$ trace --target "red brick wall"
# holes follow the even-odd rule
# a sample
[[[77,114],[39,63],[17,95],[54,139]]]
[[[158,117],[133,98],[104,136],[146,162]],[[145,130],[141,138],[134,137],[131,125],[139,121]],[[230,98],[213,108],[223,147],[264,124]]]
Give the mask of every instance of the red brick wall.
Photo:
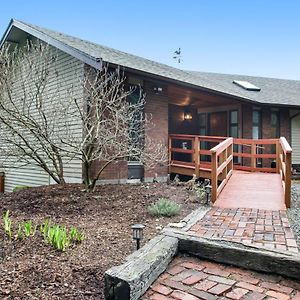
[[[144,81],[144,90],[146,94],[146,98],[145,113],[152,115],[152,121],[154,126],[151,130],[147,132],[148,137],[159,142],[162,142],[166,147],[167,152],[168,140],[168,90],[166,86],[159,84],[163,89],[162,93],[156,94],[154,93],[153,88],[158,85],[150,81]],[[154,168],[145,168],[145,178],[153,178],[156,172],[158,177],[165,177],[168,173],[168,167],[166,166],[158,165]]]
[[[280,109],[280,136],[285,137],[290,144],[291,142],[291,128],[290,121],[289,110],[287,109]]]

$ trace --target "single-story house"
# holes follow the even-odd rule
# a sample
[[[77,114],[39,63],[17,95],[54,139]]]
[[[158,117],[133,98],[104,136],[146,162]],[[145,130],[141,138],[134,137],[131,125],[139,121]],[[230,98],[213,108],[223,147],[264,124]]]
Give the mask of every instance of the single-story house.
[[[145,113],[151,113],[156,129],[151,133],[164,142],[167,147],[169,134],[186,134],[216,136],[228,136],[253,139],[284,137],[289,141],[293,149],[292,164],[296,167],[300,166],[300,81],[237,75],[209,73],[183,70],[103,46],[58,32],[13,19],[10,23],[1,40],[0,47],[5,43],[10,43],[14,45],[24,44],[27,39],[38,39],[48,44],[59,52],[59,57],[56,68],[64,74],[64,82],[75,82],[75,76],[68,66],[76,66],[77,74],[84,74],[86,67],[100,68],[106,62],[113,66],[123,66],[128,83],[141,85],[146,95]],[[140,176],[147,180],[152,180],[156,173],[159,180],[167,179],[168,166],[159,166],[153,170],[145,168],[142,175],[136,175],[134,171],[134,163],[123,161],[112,165],[106,169],[101,178],[102,182],[124,182],[133,177]],[[51,180],[47,174],[33,165],[6,168],[5,191],[11,191],[16,185],[28,185],[32,186],[50,184]],[[70,161],[66,171],[66,177],[69,182],[82,182],[82,166],[80,161]],[[78,89],[78,95],[84,99],[84,93]],[[81,132],[80,125],[77,132]]]

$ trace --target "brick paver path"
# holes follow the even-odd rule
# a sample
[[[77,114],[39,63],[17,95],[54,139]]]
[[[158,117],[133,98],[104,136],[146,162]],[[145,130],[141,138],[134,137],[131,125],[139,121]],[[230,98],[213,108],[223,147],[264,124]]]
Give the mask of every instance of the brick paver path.
[[[189,234],[215,239],[221,239],[239,242],[246,244],[253,244],[257,246],[261,246],[276,250],[286,251],[299,252],[296,242],[287,217],[286,211],[273,211],[267,210],[242,208],[236,209],[213,207],[203,218],[190,228]]]
[[[178,257],[171,263],[166,272],[161,275],[141,299],[162,300],[191,300],[202,299],[207,300],[222,299],[269,300],[277,299],[286,300],[291,299],[296,300],[300,300],[300,282],[284,279],[279,276],[272,276],[214,263],[209,262],[189,257]]]

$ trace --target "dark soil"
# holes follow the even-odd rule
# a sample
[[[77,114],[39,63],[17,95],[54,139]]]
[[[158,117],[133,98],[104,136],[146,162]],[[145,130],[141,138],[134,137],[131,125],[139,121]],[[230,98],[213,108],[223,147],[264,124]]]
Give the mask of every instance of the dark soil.
[[[158,227],[163,226],[171,222],[177,222],[199,206],[199,202],[193,192],[187,191],[185,187],[179,187],[158,183],[154,184],[128,185],[111,185],[99,186],[94,193],[86,193],[81,185],[53,186],[34,188],[0,196],[0,214],[9,209],[13,223],[14,234],[16,234],[16,223],[30,219],[36,224],[41,224],[47,217],[54,223],[64,225],[68,228],[75,226],[84,232],[86,239],[80,244],[71,246],[64,252],[58,252],[49,245],[44,243],[39,233],[22,241],[11,240],[4,234],[2,219],[0,229],[0,299],[103,299],[103,275],[106,270],[113,266],[121,263],[124,258],[134,250],[135,245],[132,240],[132,234],[130,226],[135,223],[142,223],[146,225],[144,232],[145,236],[143,243],[155,236],[159,231]],[[182,208],[180,214],[175,217],[158,219],[150,216],[147,211],[147,206],[161,197],[166,197],[180,204]]]

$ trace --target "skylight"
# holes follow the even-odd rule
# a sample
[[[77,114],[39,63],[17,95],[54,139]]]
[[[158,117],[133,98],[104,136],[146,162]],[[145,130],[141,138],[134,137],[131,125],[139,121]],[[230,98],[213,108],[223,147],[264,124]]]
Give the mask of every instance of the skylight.
[[[254,91],[259,91],[262,89],[247,81],[235,80],[234,80],[233,83],[245,89],[245,90]]]

